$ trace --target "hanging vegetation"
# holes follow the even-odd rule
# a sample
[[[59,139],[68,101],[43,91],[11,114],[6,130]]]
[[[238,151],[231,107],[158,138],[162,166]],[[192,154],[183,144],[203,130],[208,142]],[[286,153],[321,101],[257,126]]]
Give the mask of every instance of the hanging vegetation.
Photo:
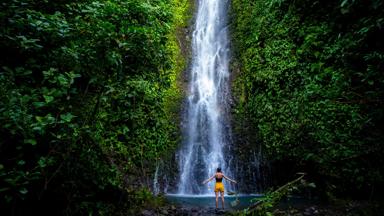
[[[55,1],[7,0],[0,4],[0,44],[2,55],[0,62],[0,205],[2,210],[18,215],[32,212],[52,214],[108,215],[135,211],[148,202],[148,180],[152,175],[156,161],[161,157],[165,158],[174,151],[179,138],[177,124],[174,120],[181,96],[176,80],[183,67],[183,63],[175,35],[176,28],[186,24],[186,13],[189,6],[188,1],[170,0],[140,1],[136,0],[81,1],[65,0]]]
[[[237,132],[252,138],[250,142],[254,146],[261,145],[272,164],[276,165],[278,179],[282,181],[297,171],[309,172],[309,177],[315,178],[321,190],[329,195],[336,194],[370,197],[383,189],[383,143],[384,53],[384,30],[383,1],[377,0],[368,1],[352,0],[335,1],[275,0],[270,1],[232,0],[232,34],[235,47],[235,60],[234,69],[241,70],[236,76],[234,92],[237,103],[234,112],[236,116]]]

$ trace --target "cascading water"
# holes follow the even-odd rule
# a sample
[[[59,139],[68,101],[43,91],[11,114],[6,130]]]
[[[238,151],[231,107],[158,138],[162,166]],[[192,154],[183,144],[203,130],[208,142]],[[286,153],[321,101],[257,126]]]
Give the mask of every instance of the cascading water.
[[[180,172],[180,181],[178,187],[178,194],[202,194],[213,193],[207,186],[201,184],[201,182],[214,174],[217,167],[221,167],[225,175],[233,178],[230,168],[230,164],[231,158],[228,154],[230,146],[230,131],[229,122],[227,119],[229,107],[229,71],[228,67],[229,57],[229,46],[226,15],[228,4],[228,0],[199,0],[194,32],[192,38],[192,61],[190,79],[190,86],[185,119],[187,123],[184,133],[185,136],[183,146],[178,155]],[[227,189],[231,189],[231,185],[224,183]]]
[[[158,195],[160,191],[160,188],[158,180],[159,176],[159,163],[157,163],[156,166],[156,168],[153,181],[153,191],[154,195]]]

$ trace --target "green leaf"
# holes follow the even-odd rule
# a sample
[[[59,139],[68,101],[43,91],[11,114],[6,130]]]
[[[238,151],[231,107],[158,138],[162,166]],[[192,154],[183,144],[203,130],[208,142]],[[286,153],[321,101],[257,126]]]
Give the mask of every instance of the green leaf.
[[[46,103],[49,103],[53,101],[54,99],[54,97],[52,96],[46,95],[42,96],[44,97]]]
[[[70,82],[64,75],[60,74],[57,79],[58,79],[59,83],[63,86],[67,86]]]
[[[342,7],[346,6],[349,0],[343,0],[340,6]]]
[[[70,122],[75,116],[70,113],[65,113],[67,114],[61,114],[60,117],[64,122]]]
[[[25,188],[21,188],[19,191],[20,193],[24,195],[28,193],[28,190]]]
[[[40,116],[35,116],[35,118],[37,121],[38,122],[43,122],[44,118]]]
[[[42,168],[46,167],[47,163],[46,165],[46,159],[43,157],[41,157],[38,162],[39,166]]]
[[[33,104],[36,108],[40,108],[46,105],[46,102],[33,102]]]
[[[24,139],[24,143],[27,144],[36,145],[37,143],[35,139]]]

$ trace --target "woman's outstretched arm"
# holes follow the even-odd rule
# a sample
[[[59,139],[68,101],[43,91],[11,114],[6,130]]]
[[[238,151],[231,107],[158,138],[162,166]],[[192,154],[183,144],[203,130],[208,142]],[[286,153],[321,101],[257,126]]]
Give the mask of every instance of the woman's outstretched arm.
[[[237,182],[229,178],[224,175],[223,174],[223,178],[228,179],[226,180],[230,181],[234,183],[238,183]]]
[[[208,179],[204,181],[203,180],[203,184],[205,184],[212,180],[215,176],[214,174],[213,176]]]

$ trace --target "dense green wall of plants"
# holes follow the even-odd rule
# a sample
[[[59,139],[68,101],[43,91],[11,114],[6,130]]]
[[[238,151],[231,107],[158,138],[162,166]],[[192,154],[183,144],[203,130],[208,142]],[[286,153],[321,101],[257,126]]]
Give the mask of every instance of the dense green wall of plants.
[[[236,103],[234,111],[237,124],[235,126],[237,133],[252,137],[249,145],[256,146],[260,145],[271,163],[278,173],[291,174],[297,171],[309,172],[309,178],[313,178],[321,190],[337,195],[362,194],[364,198],[368,198],[383,189],[383,171],[384,135],[383,131],[384,73],[384,2],[379,0],[364,1],[360,0],[323,1],[291,0],[232,0],[232,39],[235,48],[233,70],[237,71],[233,90]],[[281,180],[291,177],[280,175]]]
[[[177,79],[185,64],[176,39],[176,28],[187,25],[188,0],[109,0],[105,1],[81,0],[40,1],[32,0],[5,0],[0,5],[0,44],[2,56],[0,62],[0,204],[2,211],[10,211],[14,214],[32,214],[33,210],[52,214],[107,215],[132,212],[144,205],[151,196],[147,189],[157,160],[167,158],[174,150],[179,139],[176,117],[182,94],[177,84]]]

